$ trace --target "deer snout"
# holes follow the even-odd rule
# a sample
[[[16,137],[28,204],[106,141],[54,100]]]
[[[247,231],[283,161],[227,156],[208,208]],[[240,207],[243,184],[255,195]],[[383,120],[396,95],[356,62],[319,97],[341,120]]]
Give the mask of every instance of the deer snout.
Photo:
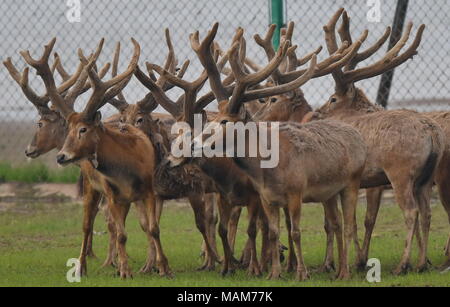
[[[71,163],[73,161],[73,157],[72,155],[65,152],[60,152],[57,156],[56,158],[59,165],[65,165]]]
[[[37,147],[35,146],[29,145],[25,151],[25,155],[29,158],[37,158],[39,155],[37,151]]]

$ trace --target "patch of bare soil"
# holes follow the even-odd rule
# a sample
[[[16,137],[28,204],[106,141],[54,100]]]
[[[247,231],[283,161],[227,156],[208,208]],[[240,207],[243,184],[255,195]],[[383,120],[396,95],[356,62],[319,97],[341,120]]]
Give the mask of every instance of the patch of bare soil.
[[[75,184],[34,184],[12,183],[6,183],[4,184],[0,184],[0,212],[10,209],[16,204],[33,203],[58,203],[77,202],[77,189]]]

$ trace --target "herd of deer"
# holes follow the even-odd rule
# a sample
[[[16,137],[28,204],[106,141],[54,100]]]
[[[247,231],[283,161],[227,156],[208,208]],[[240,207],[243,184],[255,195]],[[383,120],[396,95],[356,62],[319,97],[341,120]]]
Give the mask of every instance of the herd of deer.
[[[262,67],[246,57],[246,42],[242,27],[237,30],[229,50],[223,51],[215,41],[218,23],[200,40],[198,31],[190,36],[190,42],[205,71],[193,82],[183,80],[190,61],[179,67],[168,30],[166,36],[169,53],[163,67],[147,62],[147,74],[139,68],[140,46],[133,38],[134,54],[126,71],[118,75],[120,44],[116,48],[113,63],[97,68],[104,41],[87,57],[79,50],[80,64],[72,76],[65,70],[57,53],[53,65],[48,64],[56,39],[46,45],[43,56],[36,61],[27,50],[21,53],[26,63],[37,71],[45,84],[46,94],[40,96],[29,86],[29,67],[20,73],[8,58],[4,64],[27,98],[39,110],[40,118],[35,136],[26,151],[27,157],[36,158],[58,148],[57,162],[61,165],[75,164],[80,167],[84,204],[83,230],[84,234],[80,256],[81,274],[87,274],[87,257],[92,256],[93,223],[103,199],[107,205],[105,209],[110,237],[109,251],[104,266],[115,265],[121,278],[132,277],[126,247],[125,221],[132,202],[138,210],[140,224],[148,239],[148,258],[141,272],[149,273],[156,269],[162,277],[172,275],[160,238],[160,220],[164,200],[188,198],[194,212],[196,224],[204,239],[204,270],[213,270],[217,262],[222,263],[222,274],[232,273],[238,265],[248,267],[248,274],[259,275],[268,270],[271,280],[281,276],[280,251],[285,249],[280,243],[280,208],[284,209],[289,241],[288,271],[296,272],[298,280],[306,280],[309,274],[302,256],[300,225],[302,202],[322,202],[324,209],[327,240],[326,255],[322,270],[334,270],[334,239],[338,247],[338,279],[350,278],[349,249],[354,243],[357,253],[356,266],[364,269],[368,259],[370,242],[380,204],[381,193],[388,185],[394,189],[396,200],[403,212],[407,230],[406,243],[401,260],[393,274],[406,273],[410,268],[412,244],[415,236],[419,249],[418,271],[425,271],[429,266],[427,251],[431,217],[430,200],[433,184],[438,187],[441,201],[450,219],[450,112],[423,113],[407,110],[388,111],[370,102],[356,82],[377,76],[402,64],[416,55],[426,26],[420,26],[412,45],[402,52],[411,34],[412,24],[408,25],[399,42],[374,64],[358,68],[359,64],[379,51],[391,35],[390,27],[375,44],[364,51],[359,51],[368,36],[367,30],[354,42],[350,32],[350,20],[346,11],[341,8],[324,28],[329,57],[319,63],[317,57],[322,47],[300,59],[292,42],[294,23],[283,32],[280,50],[274,51],[272,40],[276,27],[271,25],[265,38],[255,35],[255,41],[267,54],[268,64]],[[205,126],[241,122],[279,122],[279,165],[272,169],[260,168],[260,158],[176,158],[171,155],[171,126],[178,121],[193,125],[195,114],[206,114]],[[324,106],[313,112],[300,89],[307,81],[331,74],[335,78],[335,92]],[[233,256],[236,231],[242,207],[248,210],[248,240],[240,261]],[[359,189],[367,189],[366,232],[362,248],[358,240],[355,214]],[[135,76],[150,92],[136,104],[128,103],[121,92]],[[216,210],[220,219],[218,232],[223,244],[224,257],[220,260],[215,242]],[[103,121],[99,110],[106,104],[112,104],[120,113]],[[91,93],[84,110],[79,113],[74,110],[75,99],[87,92]],[[176,87],[185,91],[176,101],[169,98],[167,92]],[[258,230],[262,232],[262,251],[258,261],[256,242]],[[218,113],[203,111],[213,100],[218,103]],[[212,91],[199,98],[198,93],[208,81]],[[446,247],[446,267],[450,266],[450,237]],[[153,113],[158,106],[163,107],[170,115]],[[56,71],[61,76],[62,82],[58,87],[55,81]],[[112,65],[112,79],[103,79]],[[340,196],[342,213],[337,207]],[[299,68],[309,62],[308,68]],[[342,26],[336,28],[342,18]]]

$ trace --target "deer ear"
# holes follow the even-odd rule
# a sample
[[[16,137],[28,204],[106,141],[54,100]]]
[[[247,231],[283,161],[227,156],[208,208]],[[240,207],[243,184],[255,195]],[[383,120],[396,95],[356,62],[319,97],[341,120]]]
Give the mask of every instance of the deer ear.
[[[95,115],[94,122],[97,126],[98,125],[100,124],[102,119],[102,115],[100,111],[98,111],[98,113],[97,111]]]

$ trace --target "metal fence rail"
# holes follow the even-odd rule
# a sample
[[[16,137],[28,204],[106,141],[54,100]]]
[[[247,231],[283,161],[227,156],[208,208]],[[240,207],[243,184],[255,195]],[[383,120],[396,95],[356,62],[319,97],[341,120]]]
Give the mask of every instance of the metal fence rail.
[[[236,28],[241,25],[245,30],[249,44],[249,56],[259,63],[265,63],[265,54],[250,39],[256,33],[264,34],[269,23],[269,5],[267,0],[171,0],[161,1],[81,0],[81,23],[70,23],[65,15],[69,9],[66,1],[44,0],[2,0],[0,6],[3,15],[0,21],[0,53],[4,59],[10,55],[19,69],[25,67],[17,51],[28,49],[36,54],[40,53],[43,45],[55,36],[59,39],[55,48],[61,55],[65,66],[70,71],[74,71],[78,60],[76,54],[77,47],[92,50],[102,36],[106,38],[106,45],[100,62],[111,61],[114,44],[118,41],[122,41],[124,59],[133,52],[129,38],[134,37],[142,44],[142,61],[163,62],[166,52],[163,33],[165,27],[170,27],[179,60],[192,59],[193,63],[187,78],[194,76],[202,69],[190,48],[188,34],[198,29],[205,33],[216,20],[221,23],[218,39],[222,45],[227,46]],[[446,110],[450,108],[450,56],[450,2],[446,0],[425,1],[410,0],[406,20],[412,20],[416,26],[424,22],[427,26],[419,56],[395,71],[388,108],[410,108],[422,111]],[[299,45],[298,52],[307,53],[324,44],[323,26],[340,6],[347,8],[352,19],[352,30],[357,36],[366,28],[370,30],[368,45],[380,37],[386,27],[393,24],[397,1],[381,1],[381,22],[368,22],[367,15],[370,8],[365,1],[347,0],[286,0],[287,19],[296,22],[295,44]],[[37,118],[37,113],[2,66],[0,72],[0,162],[24,163],[25,159],[23,152],[33,129],[33,123]],[[303,88],[307,98],[315,108],[324,103],[332,92],[334,82],[329,78],[322,78],[309,83]],[[380,82],[380,77],[360,82],[360,86],[364,88],[371,99],[376,100]],[[134,80],[124,92],[130,101],[140,99],[146,91]],[[31,85],[42,93],[43,88],[39,79],[32,76]],[[377,58],[367,60],[368,65],[382,55],[380,51]],[[81,98],[76,107],[84,105]],[[105,112],[111,114],[112,110],[106,107]]]

